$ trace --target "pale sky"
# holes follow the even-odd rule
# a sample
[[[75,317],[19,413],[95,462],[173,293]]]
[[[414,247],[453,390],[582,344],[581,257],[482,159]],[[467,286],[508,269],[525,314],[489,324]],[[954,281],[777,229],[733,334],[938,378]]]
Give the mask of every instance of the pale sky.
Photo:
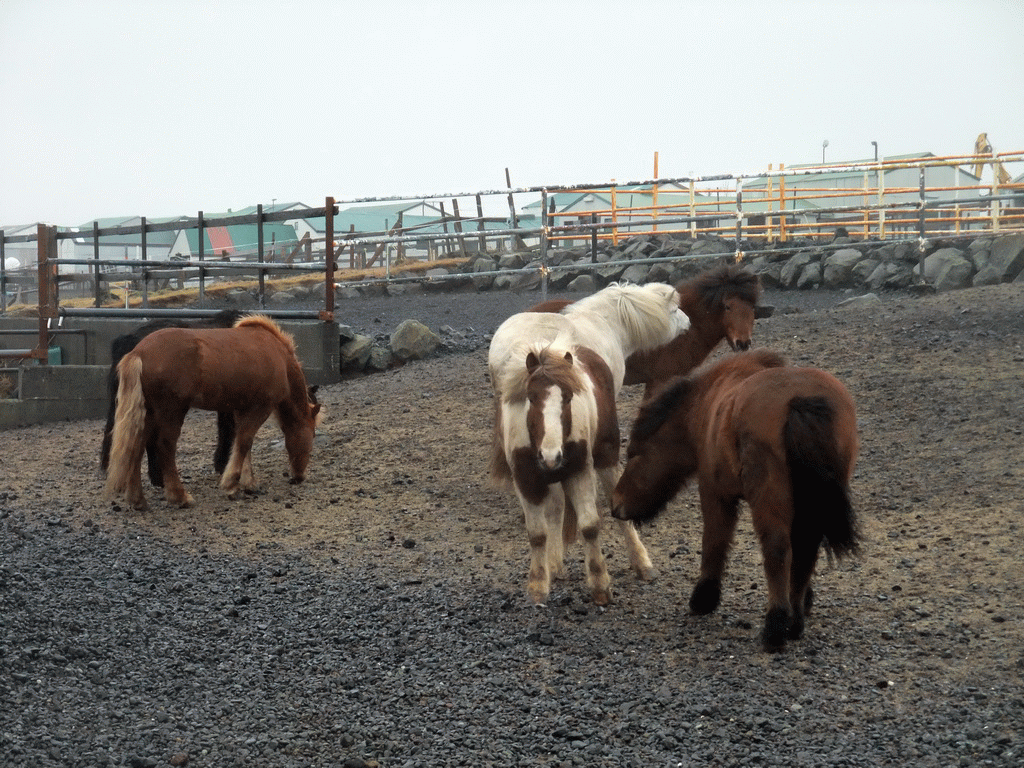
[[[169,216],[214,213],[277,200],[322,205],[324,200],[504,189],[506,166],[516,187],[649,179],[658,152],[660,177],[760,172],[768,168],[822,160],[837,161],[870,159],[876,140],[882,156],[928,151],[938,155],[970,153],[978,133],[986,132],[996,151],[1024,150],[1024,4],[1020,0],[816,1],[557,0],[471,1],[336,0],[0,0],[0,226],[44,222],[71,226],[107,216]]]

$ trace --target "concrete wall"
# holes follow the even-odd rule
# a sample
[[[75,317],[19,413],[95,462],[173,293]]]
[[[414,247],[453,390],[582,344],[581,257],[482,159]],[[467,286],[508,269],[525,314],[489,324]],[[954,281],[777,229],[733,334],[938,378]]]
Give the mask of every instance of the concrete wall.
[[[61,365],[28,364],[20,367],[21,399],[0,399],[0,430],[55,421],[106,418],[106,377],[111,362],[110,349],[113,339],[145,323],[143,319],[69,318],[61,331],[54,335],[51,346],[60,348]],[[328,384],[340,381],[340,330],[338,324],[309,321],[277,321],[283,330],[293,335],[299,359],[309,384]],[[37,321],[30,318],[0,317],[0,349],[25,349],[35,347],[37,336],[10,333],[10,329],[36,329]],[[0,367],[8,367],[16,361],[0,360]]]

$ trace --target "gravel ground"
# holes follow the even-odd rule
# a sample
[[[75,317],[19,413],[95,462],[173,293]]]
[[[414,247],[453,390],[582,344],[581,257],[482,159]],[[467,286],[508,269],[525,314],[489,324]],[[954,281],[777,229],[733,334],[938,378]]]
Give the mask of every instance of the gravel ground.
[[[937,296],[886,295],[874,309],[832,309],[843,296],[824,292],[768,295],[777,312],[757,326],[754,343],[838,374],[858,400],[863,450],[853,485],[867,540],[861,560],[821,569],[805,638],[772,656],[757,647],[766,590],[748,522],[742,519],[719,610],[706,618],[687,615],[686,602],[696,573],[700,547],[697,496],[689,489],[643,535],[661,575],[649,584],[633,579],[615,527],[603,537],[614,589],[612,606],[601,610],[588,601],[578,546],[546,609],[530,607],[525,594],[527,547],[517,502],[486,483],[491,407],[484,346],[322,389],[327,416],[305,485],[287,486],[279,432],[269,425],[259,435],[253,461],[264,490],[232,503],[220,497],[209,463],[216,432],[209,414],[190,415],[178,454],[183,478],[198,501],[195,509],[171,509],[149,488],[152,511],[142,516],[102,500],[98,472],[99,420],[5,431],[0,437],[0,758],[3,766],[959,766],[1024,764],[1024,566],[1021,559],[1024,287],[1012,284]],[[339,305],[340,321],[379,334],[410,318],[458,330],[472,347],[508,315],[535,302],[537,295],[457,294],[350,300]],[[618,404],[626,428],[637,408],[639,388],[630,388]]]

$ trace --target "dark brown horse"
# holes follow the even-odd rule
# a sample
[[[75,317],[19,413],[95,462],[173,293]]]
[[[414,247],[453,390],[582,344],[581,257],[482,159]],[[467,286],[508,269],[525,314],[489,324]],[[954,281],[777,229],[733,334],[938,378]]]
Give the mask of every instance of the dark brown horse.
[[[117,365],[124,356],[135,348],[139,342],[153,332],[166,328],[231,328],[244,314],[237,310],[223,310],[209,318],[204,318],[192,322],[175,318],[158,319],[143,325],[131,332],[115,338],[111,346],[111,364],[108,374],[108,412],[101,445],[100,468],[105,473],[108,468],[111,443],[114,425],[118,387]],[[222,473],[227,463],[234,436],[234,418],[230,412],[219,412],[217,416],[218,440],[213,459],[214,468],[218,474]],[[163,479],[159,470],[155,445],[151,444],[146,447],[148,474],[153,486],[163,487]]]
[[[690,597],[690,609],[697,614],[708,614],[718,606],[727,553],[736,531],[739,500],[746,500],[761,547],[768,588],[768,608],[762,638],[766,650],[781,650],[786,640],[800,638],[812,600],[810,585],[821,545],[836,558],[857,551],[858,541],[855,516],[850,502],[849,485],[859,447],[854,402],[845,387],[831,375],[818,369],[789,367],[779,355],[758,350],[729,357],[692,376],[673,379],[642,405],[632,430],[627,451],[627,465],[612,495],[613,516],[640,523],[656,516],[690,478],[696,474],[703,518],[703,538],[700,577]]]
[[[186,413],[192,408],[232,412],[237,430],[231,454],[220,483],[231,499],[240,491],[254,486],[250,454],[255,433],[271,414],[275,415],[284,436],[291,467],[291,483],[302,482],[307,469],[320,408],[312,399],[291,338],[266,316],[244,317],[231,329],[164,329],[146,336],[118,365],[119,391],[106,489],[110,498],[124,491],[131,506],[146,510],[147,504],[141,488],[141,459],[146,446],[154,441],[168,502],[187,507],[194,502],[182,485],[175,461],[176,447]]]
[[[627,359],[624,385],[645,384],[645,397],[650,395],[654,387],[673,376],[686,374],[701,364],[724,338],[735,352],[750,348],[755,319],[771,316],[771,308],[757,305],[762,292],[758,276],[735,264],[727,264],[707,271],[675,286],[679,297],[680,308],[690,319],[690,329],[667,344],[652,350],[636,352]],[[534,306],[531,311],[558,312],[572,302],[565,300],[551,300]]]

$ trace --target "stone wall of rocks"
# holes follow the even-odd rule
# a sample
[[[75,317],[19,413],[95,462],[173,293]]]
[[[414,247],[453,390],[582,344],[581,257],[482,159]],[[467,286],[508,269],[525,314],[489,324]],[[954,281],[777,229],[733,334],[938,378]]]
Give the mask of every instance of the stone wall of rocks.
[[[852,295],[920,286],[923,290],[946,291],[975,286],[1024,280],[1024,233],[953,240],[857,241],[839,229],[831,242],[800,240],[768,247],[758,242],[743,242],[743,261],[760,276],[765,288],[803,290],[817,289],[848,290]],[[588,246],[548,249],[547,264],[542,264],[539,248],[493,256],[479,255],[457,268],[428,270],[422,278],[398,280],[387,283],[339,286],[339,299],[364,295],[394,295],[425,291],[527,291],[539,289],[546,268],[549,290],[592,293],[612,281],[676,283],[685,280],[719,262],[735,258],[735,240],[660,235],[629,238],[617,246],[601,243],[595,259]],[[452,351],[475,348],[487,339],[467,338],[448,327],[435,332],[414,318],[401,324],[391,335],[374,338],[350,331],[342,339],[342,372],[382,371],[411,359],[421,359],[442,349]]]

